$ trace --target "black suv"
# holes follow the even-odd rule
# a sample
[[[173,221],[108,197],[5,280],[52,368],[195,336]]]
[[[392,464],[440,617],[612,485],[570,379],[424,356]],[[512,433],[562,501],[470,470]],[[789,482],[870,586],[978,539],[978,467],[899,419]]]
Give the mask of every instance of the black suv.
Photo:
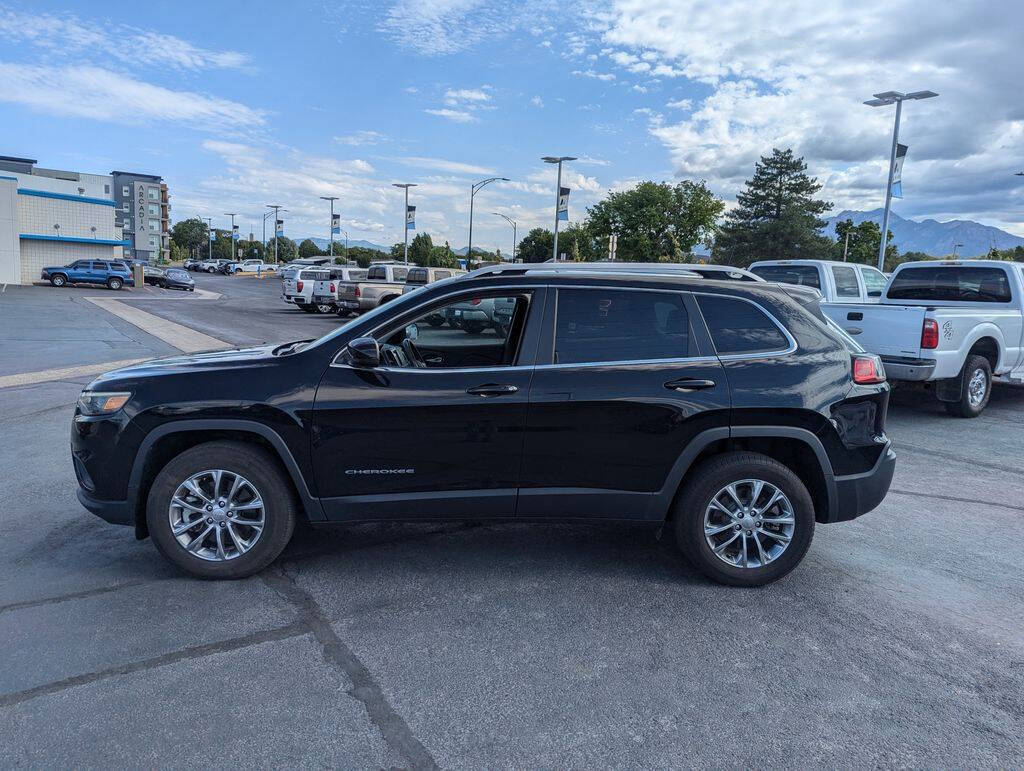
[[[670,527],[691,563],[717,582],[756,586],[779,578],[797,566],[809,547],[815,524],[849,520],[875,508],[887,492],[896,462],[884,429],[889,390],[880,362],[823,320],[815,295],[777,284],[717,280],[663,267],[542,265],[495,267],[435,283],[381,306],[317,340],[156,360],[104,374],[84,390],[73,418],[72,453],[83,505],[109,522],[133,525],[138,538],[150,535],[164,556],[194,576],[235,579],[263,569],[283,551],[300,516],[317,525],[379,520],[622,520]],[[499,299],[514,306],[509,325],[467,332],[426,322],[450,306]]]

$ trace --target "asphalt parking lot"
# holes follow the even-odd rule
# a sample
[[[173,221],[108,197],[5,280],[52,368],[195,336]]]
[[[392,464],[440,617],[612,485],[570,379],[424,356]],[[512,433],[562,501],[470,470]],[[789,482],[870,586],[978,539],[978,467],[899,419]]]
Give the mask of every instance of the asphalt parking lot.
[[[456,767],[883,766],[936,767],[1018,766],[1024,749],[1024,389],[998,387],[981,419],[955,420],[914,390],[894,394],[888,427],[900,457],[892,490],[879,509],[853,522],[819,527],[806,560],[787,579],[763,589],[740,590],[711,584],[681,561],[669,540],[622,526],[535,526],[511,524],[380,525],[300,532],[279,562],[264,575],[233,583],[196,582],[175,572],[148,543],[87,513],[77,502],[67,440],[73,403],[90,376],[73,374],[0,388],[0,651],[0,767],[193,767],[230,766]],[[155,337],[85,298],[115,295],[101,290],[10,287],[0,295],[0,377],[174,353],[173,333]],[[279,300],[279,280],[197,276],[197,285],[221,297],[136,291],[116,293],[121,303],[235,346],[322,335],[342,323],[337,317],[304,314]]]

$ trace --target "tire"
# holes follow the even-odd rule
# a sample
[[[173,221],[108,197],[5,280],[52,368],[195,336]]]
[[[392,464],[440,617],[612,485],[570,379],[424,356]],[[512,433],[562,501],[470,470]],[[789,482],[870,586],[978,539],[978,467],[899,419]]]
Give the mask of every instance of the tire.
[[[175,457],[156,476],[147,498],[146,521],[155,546],[165,558],[190,575],[206,579],[239,579],[258,573],[276,559],[290,541],[295,525],[298,507],[291,484],[273,456],[263,448],[243,442],[215,441],[196,446]],[[172,532],[171,515],[172,499],[181,484],[195,475],[210,470],[224,470],[223,484],[229,484],[233,474],[241,475],[251,486],[240,488],[240,494],[248,496],[250,489],[256,490],[263,505],[263,527],[257,534],[254,528],[238,525],[245,519],[233,519],[231,529],[243,540],[252,544],[248,550],[240,553],[233,543],[227,523],[211,527],[201,514],[191,513],[197,527],[183,532],[177,538]],[[194,539],[207,532],[198,551],[215,558],[209,559],[190,553],[178,538]],[[223,554],[230,555],[233,550],[237,556],[217,560],[216,541],[218,530],[225,545]],[[212,493],[212,478],[207,478],[206,487],[200,482],[200,492]],[[212,515],[223,521],[228,514],[215,510]],[[174,513],[177,518],[185,513],[183,509]],[[189,495],[193,503],[202,501]]]
[[[51,277],[50,281],[51,285],[57,288],[62,288],[67,286],[68,282],[67,277],[62,274],[56,274]]]
[[[329,304],[320,304],[316,306],[316,312],[323,314],[330,314],[333,310],[333,306]]]
[[[316,308],[310,304],[304,304],[296,306],[306,313],[314,313]]]
[[[985,357],[977,355],[968,355],[960,374],[960,399],[955,402],[944,402],[944,406],[947,412],[954,416],[966,418],[975,418],[981,414],[990,400],[992,387],[992,372],[991,365]],[[971,384],[982,385],[983,380],[983,391],[979,392],[978,386],[972,391]]]
[[[123,285],[123,281],[117,277],[112,277],[107,280],[106,284],[108,289],[112,290],[117,291],[121,289]]]
[[[730,452],[707,460],[691,471],[677,498],[672,512],[677,543],[687,560],[708,578],[726,585],[746,587],[762,586],[782,578],[800,563],[811,543],[815,522],[813,502],[805,486],[792,470],[770,457],[755,452]],[[705,533],[705,516],[714,498],[729,484],[736,483],[741,500],[748,503],[753,487],[742,480],[759,480],[775,487],[789,503],[793,522],[755,525],[760,516],[746,517],[739,533],[735,533],[734,519],[714,510],[710,517],[710,526],[719,527],[722,531],[709,536],[719,547],[731,540],[722,553],[727,559],[735,555],[735,561],[728,562],[714,553]],[[768,519],[780,519],[788,513],[781,501],[765,512],[776,515]],[[742,567],[738,564],[742,558],[740,543],[747,543],[750,566]],[[763,508],[770,492],[767,487],[758,500]],[[755,544],[759,540],[766,555],[764,565]],[[779,535],[780,540],[766,535],[769,531]],[[787,535],[791,538],[787,543],[780,539]]]

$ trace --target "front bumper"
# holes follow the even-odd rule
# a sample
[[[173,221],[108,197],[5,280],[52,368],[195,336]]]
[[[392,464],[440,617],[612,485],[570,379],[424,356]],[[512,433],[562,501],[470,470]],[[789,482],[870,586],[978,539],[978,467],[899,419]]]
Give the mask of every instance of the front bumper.
[[[76,492],[78,500],[87,510],[111,524],[130,525],[134,524],[134,519],[126,501],[107,501],[98,499],[92,496],[80,486]]]
[[[835,517],[830,517],[829,521],[847,521],[868,513],[878,506],[887,494],[895,471],[896,457],[890,441],[871,470],[860,474],[835,477],[836,503]]]
[[[926,381],[932,379],[936,366],[936,360],[889,357],[882,356],[882,360],[886,375],[890,379],[908,381]]]

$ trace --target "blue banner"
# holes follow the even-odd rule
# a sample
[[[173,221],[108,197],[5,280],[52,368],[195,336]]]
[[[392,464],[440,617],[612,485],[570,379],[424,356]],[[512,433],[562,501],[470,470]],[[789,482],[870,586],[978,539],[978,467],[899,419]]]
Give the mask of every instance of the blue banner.
[[[237,225],[233,226],[232,235],[232,241],[236,241],[240,238],[239,229]]]
[[[216,237],[215,231],[213,229],[209,229],[209,239],[211,242],[215,241]]]
[[[283,220],[277,219],[275,226],[275,237],[280,238],[284,237],[284,226]]]
[[[897,149],[891,189],[892,197],[897,198],[902,198],[902,170],[906,153],[907,155],[908,145],[897,144]]]
[[[415,230],[415,218],[416,206],[408,206],[406,216],[406,230]]]
[[[340,223],[340,216],[341,215],[337,214],[332,215],[331,228],[330,232],[335,235],[340,234],[341,230]]]
[[[568,203],[570,192],[570,188],[566,187],[561,187],[559,191],[559,195],[557,213],[557,220],[568,221]]]

